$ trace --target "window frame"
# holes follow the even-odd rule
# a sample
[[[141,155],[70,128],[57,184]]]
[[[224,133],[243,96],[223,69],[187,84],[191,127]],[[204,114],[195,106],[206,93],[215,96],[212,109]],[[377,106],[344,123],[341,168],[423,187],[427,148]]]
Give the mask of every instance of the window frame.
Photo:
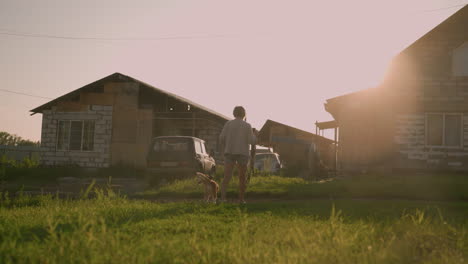
[[[426,147],[437,148],[460,149],[464,147],[463,129],[464,127],[464,114],[462,113],[456,112],[452,113],[448,112],[426,112],[425,115],[425,145]],[[446,125],[446,116],[449,116],[447,115],[458,116],[460,117],[460,145],[454,146],[447,146],[445,141],[446,141],[445,137]],[[428,116],[430,115],[442,115],[442,145],[430,145],[428,141],[429,140],[428,133]]]
[[[95,120],[81,119],[63,119],[61,120],[57,120],[57,131],[56,136],[55,147],[56,151],[79,152],[95,152],[94,148],[95,140],[95,124],[96,126]],[[70,148],[71,134],[71,124],[73,122],[81,122],[81,140],[80,149],[78,150],[71,150]],[[86,122],[87,121],[91,121],[94,123],[93,136],[93,141],[92,150],[83,150],[84,140],[84,126],[85,128],[84,122]],[[58,146],[58,141],[60,136],[59,133],[60,122],[68,122],[70,125],[69,124],[68,137],[68,141],[66,145],[68,147],[65,149],[59,149]]]

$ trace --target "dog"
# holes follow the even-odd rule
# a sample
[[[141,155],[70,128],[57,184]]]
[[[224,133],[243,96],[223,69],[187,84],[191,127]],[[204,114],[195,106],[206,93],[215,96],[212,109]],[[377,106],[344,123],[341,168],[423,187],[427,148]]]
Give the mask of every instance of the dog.
[[[199,172],[197,172],[196,175],[198,184],[203,184],[204,186],[204,200],[207,202],[216,202],[217,198],[217,194],[219,190],[219,185],[207,175]]]

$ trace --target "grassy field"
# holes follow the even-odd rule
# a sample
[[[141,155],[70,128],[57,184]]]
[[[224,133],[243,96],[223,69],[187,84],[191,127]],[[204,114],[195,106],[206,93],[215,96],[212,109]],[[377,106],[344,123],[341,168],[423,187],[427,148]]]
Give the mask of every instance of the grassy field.
[[[7,193],[0,193],[0,263],[464,263],[468,261],[468,179],[464,174],[436,174],[432,175],[370,175],[319,182],[308,182],[301,179],[272,176],[252,177],[247,194],[248,205],[239,205],[234,203],[208,204],[197,201],[202,197],[201,187],[192,179],[175,182],[159,188],[147,190],[126,198],[109,190],[97,189],[84,191],[79,199],[59,199],[52,195],[30,196],[18,194],[13,198]],[[234,178],[229,187],[229,197],[236,198],[238,184]],[[155,199],[178,201],[166,203],[150,201]],[[182,202],[189,197],[193,202]]]
[[[468,204],[464,202],[440,202],[381,200],[324,200],[265,202],[254,202],[246,205],[230,204],[207,204],[199,202],[158,203],[141,200],[132,200],[98,191],[94,199],[60,200],[50,196],[20,196],[11,201],[3,194],[0,206],[0,263],[465,263],[468,259]]]
[[[310,199],[338,199],[342,198],[355,199],[399,199],[422,200],[435,200],[468,201],[468,176],[463,174],[409,174],[387,175],[371,174],[346,178],[320,181],[306,181],[300,178],[292,178],[276,176],[264,176],[252,177],[247,189],[247,199]],[[196,185],[195,179],[186,179],[158,188],[148,190],[139,193],[134,197],[151,199],[180,198],[190,199],[202,197],[202,187]],[[238,181],[235,177],[230,183],[227,195],[234,199],[237,195]],[[218,174],[218,181],[220,184],[221,180]]]

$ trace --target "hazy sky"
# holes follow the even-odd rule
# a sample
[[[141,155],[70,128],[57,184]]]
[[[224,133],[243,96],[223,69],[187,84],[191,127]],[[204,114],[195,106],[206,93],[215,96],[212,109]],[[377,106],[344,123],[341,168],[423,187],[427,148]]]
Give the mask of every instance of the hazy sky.
[[[414,41],[462,7],[468,0],[430,0],[280,1],[268,0],[264,1],[146,0],[121,1],[115,0],[40,0],[0,0],[0,89],[52,98],[57,97],[115,72],[119,72],[192,100],[230,117],[234,105],[246,106],[248,121],[259,129],[268,118],[310,131],[315,131],[314,122],[332,120],[322,105],[326,99],[378,85],[391,58]],[[49,100],[0,91],[0,129],[33,140],[40,140],[41,114],[29,116],[29,110]]]

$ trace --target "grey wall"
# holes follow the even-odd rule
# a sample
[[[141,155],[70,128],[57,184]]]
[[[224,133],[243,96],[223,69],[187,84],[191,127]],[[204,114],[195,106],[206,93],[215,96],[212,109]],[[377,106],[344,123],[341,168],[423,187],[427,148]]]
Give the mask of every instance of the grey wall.
[[[109,167],[110,161],[110,147],[112,131],[112,114],[113,106],[91,105],[87,111],[79,112],[59,112],[52,110],[44,110],[43,115],[41,142],[41,148],[43,151],[41,161],[44,165],[56,166],[59,165],[77,165],[83,167]],[[62,151],[56,149],[57,135],[58,120],[95,120],[94,145],[93,151]]]

